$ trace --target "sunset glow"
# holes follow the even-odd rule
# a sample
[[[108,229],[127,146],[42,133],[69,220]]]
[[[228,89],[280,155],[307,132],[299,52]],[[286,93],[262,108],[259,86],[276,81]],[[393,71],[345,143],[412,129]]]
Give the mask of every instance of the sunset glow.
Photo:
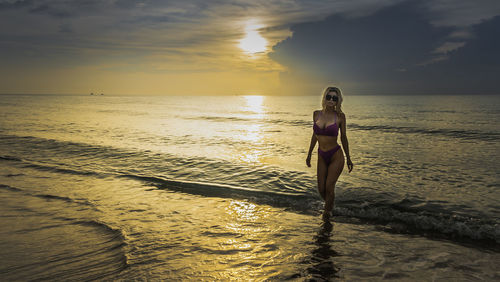
[[[342,1],[266,1],[265,5],[254,1],[229,2],[225,1],[91,1],[83,6],[77,0],[57,1],[50,0],[28,1],[0,1],[0,94],[79,94],[102,93],[110,95],[313,95],[328,85],[335,84],[348,93],[357,95],[386,94],[402,95],[437,94],[498,94],[497,75],[488,75],[492,70],[497,72],[498,42],[490,32],[500,26],[499,9],[476,1],[438,1],[428,5],[419,5],[414,1],[349,1],[349,6]],[[478,52],[486,59],[476,64]],[[469,72],[464,80],[463,69]],[[385,21],[392,21],[389,27]]]
[[[268,42],[265,38],[260,35],[259,30],[263,26],[257,24],[253,21],[251,21],[246,24],[245,31],[246,33],[244,38],[240,42],[239,47],[244,51],[248,53],[253,54],[262,52],[266,52]]]

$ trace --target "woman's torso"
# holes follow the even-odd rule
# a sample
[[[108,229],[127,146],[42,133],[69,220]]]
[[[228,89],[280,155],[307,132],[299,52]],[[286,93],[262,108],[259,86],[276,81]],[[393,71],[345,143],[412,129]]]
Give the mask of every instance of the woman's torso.
[[[336,112],[328,112],[316,111],[314,120],[313,129],[319,143],[319,147],[322,151],[326,151],[332,149],[338,145],[337,141],[339,133],[340,122],[340,118]]]

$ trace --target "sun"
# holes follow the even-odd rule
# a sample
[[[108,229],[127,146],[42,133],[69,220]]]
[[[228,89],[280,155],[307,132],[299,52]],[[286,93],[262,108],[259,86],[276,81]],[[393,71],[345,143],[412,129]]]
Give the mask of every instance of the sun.
[[[239,47],[244,51],[251,54],[260,53],[266,51],[268,42],[265,38],[261,36],[258,30],[263,26],[254,22],[256,21],[250,21],[246,23],[245,30],[245,37],[240,40]]]

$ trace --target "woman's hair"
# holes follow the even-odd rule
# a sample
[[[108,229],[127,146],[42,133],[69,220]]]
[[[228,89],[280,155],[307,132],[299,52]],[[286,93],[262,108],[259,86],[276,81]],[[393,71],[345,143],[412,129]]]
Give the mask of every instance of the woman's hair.
[[[326,108],[326,95],[331,92],[336,92],[337,95],[339,99],[338,100],[335,107],[335,110],[339,116],[342,113],[341,106],[343,99],[342,94],[339,88],[335,87],[327,87],[324,91],[322,97],[322,102],[321,100],[323,112]]]

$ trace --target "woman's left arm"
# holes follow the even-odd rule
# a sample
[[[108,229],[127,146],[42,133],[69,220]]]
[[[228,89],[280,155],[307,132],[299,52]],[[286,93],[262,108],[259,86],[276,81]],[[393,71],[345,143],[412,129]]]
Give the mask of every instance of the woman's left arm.
[[[346,118],[344,113],[341,113],[341,125],[340,123],[341,138],[342,146],[346,156],[347,160],[347,164],[348,166],[349,172],[351,172],[353,168],[353,164],[350,158],[349,147],[346,131]]]

